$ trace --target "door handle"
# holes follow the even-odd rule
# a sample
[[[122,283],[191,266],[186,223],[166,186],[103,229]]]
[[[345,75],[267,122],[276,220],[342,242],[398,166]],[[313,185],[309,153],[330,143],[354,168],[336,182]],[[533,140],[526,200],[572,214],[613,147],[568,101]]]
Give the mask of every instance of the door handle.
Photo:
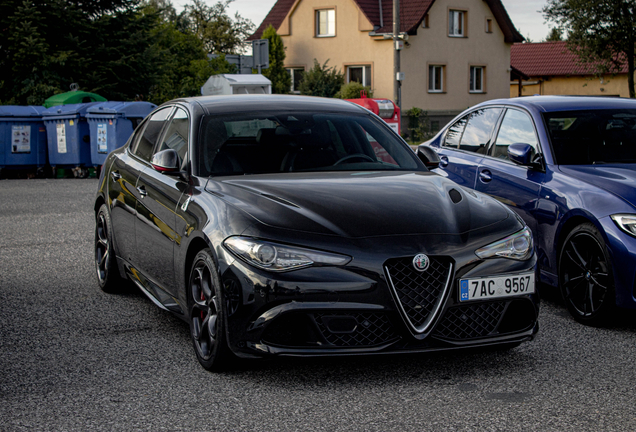
[[[492,179],[492,173],[488,170],[484,170],[479,173],[479,177],[482,182],[486,183],[491,181]]]
[[[139,193],[140,193],[140,197],[143,198],[147,195],[147,190],[146,192],[145,186],[141,185],[143,186],[139,186],[136,188]]]
[[[117,181],[121,179],[121,174],[115,171],[111,171],[110,175],[113,180],[113,181]]]
[[[440,164],[442,167],[446,167],[449,163],[448,157],[444,155],[440,156]]]

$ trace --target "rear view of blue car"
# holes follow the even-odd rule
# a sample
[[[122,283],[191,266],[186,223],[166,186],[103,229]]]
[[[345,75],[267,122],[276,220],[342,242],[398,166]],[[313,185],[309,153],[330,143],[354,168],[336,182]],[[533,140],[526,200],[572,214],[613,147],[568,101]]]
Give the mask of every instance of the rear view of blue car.
[[[636,309],[636,101],[616,98],[537,96],[514,99],[493,100],[472,107],[455,118],[433,138],[419,147],[432,147],[438,154],[441,162],[436,172],[466,187],[488,194],[509,206],[522,217],[534,233],[540,268],[541,281],[560,290],[569,311],[577,321],[591,325],[600,325],[607,321],[616,307]]]

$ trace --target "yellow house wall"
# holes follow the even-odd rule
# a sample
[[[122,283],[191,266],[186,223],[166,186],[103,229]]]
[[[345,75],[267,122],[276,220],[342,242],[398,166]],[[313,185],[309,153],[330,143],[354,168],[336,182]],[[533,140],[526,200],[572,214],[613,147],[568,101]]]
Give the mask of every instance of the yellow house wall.
[[[409,47],[402,51],[401,65],[406,77],[402,89],[402,109],[417,107],[430,111],[445,110],[460,110],[489,99],[509,97],[510,69],[510,44],[505,43],[503,34],[485,1],[463,0],[436,0],[429,12],[429,28],[419,28],[417,34],[408,39]],[[467,25],[466,38],[448,37],[448,9],[467,10]],[[429,64],[446,66],[446,74],[445,93],[428,93],[428,68]],[[470,66],[486,66],[485,83],[485,93],[469,93],[469,70]],[[486,18],[492,19],[492,33],[486,33]]]
[[[360,64],[367,65],[372,65],[372,73],[371,82],[375,97],[381,97],[392,98],[393,90],[392,72],[393,68],[392,41],[375,41],[368,35],[369,31],[360,31],[358,27],[367,28],[373,28],[369,25],[364,25],[365,18],[361,16],[362,26],[359,25],[359,10],[352,0],[300,0],[289,18],[290,35],[282,37],[286,50],[285,66],[305,67],[305,71],[312,67],[314,58],[321,64],[328,60],[328,66],[335,67],[344,73],[346,65]],[[315,9],[336,8],[336,37],[315,37]]]
[[[417,107],[430,111],[461,110],[488,99],[509,97],[510,44],[505,43],[504,36],[485,1],[477,0],[436,0],[429,13],[429,28],[419,28],[417,34],[409,37],[407,45],[401,54],[401,69],[405,74],[402,89],[402,110]],[[312,67],[314,57],[322,64],[329,59],[328,66],[333,66],[345,73],[345,65],[372,64],[372,85],[374,96],[393,99],[393,42],[389,40],[378,40],[369,36],[370,23],[364,19],[353,0],[298,0],[280,31],[289,35],[281,35],[286,49],[286,67],[304,67],[306,71]],[[315,9],[336,8],[336,37],[315,37]],[[448,36],[448,9],[467,10],[467,38],[454,38]],[[446,64],[446,90],[444,94],[428,93],[428,64]],[[477,94],[469,93],[469,69],[471,65],[486,67],[485,92]],[[486,18],[492,19],[492,33],[486,33]]]
[[[606,96],[614,96],[629,97],[627,79],[627,75],[622,74],[614,76],[592,77],[570,76],[572,77],[552,77],[546,80],[536,79],[529,79],[530,82],[540,81],[539,84],[524,85],[522,91],[522,96],[528,96],[536,94],[543,95],[583,95]],[[510,97],[518,97],[518,82],[510,82]]]

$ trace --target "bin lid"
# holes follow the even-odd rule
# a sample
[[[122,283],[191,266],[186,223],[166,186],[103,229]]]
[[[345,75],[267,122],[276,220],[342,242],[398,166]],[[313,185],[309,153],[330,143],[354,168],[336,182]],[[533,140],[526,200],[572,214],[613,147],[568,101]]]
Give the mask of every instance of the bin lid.
[[[117,116],[121,116],[127,118],[143,118],[145,117],[156,108],[156,105],[149,102],[131,102],[109,101],[107,102],[102,102],[91,106],[88,110],[87,118],[92,118],[107,117],[112,118]]]
[[[84,103],[54,106],[43,111],[42,112],[43,119],[44,118],[56,117],[61,118],[75,118],[79,116],[84,117],[86,116],[87,112],[90,107],[100,103],[101,102],[92,102],[90,103]]]
[[[41,117],[41,113],[46,109],[42,106],[13,106],[8,105],[4,106],[0,106],[0,117]]]
[[[45,103],[43,104],[45,108],[48,108],[59,105],[73,104],[93,102],[100,102],[107,101],[107,99],[97,94],[88,92],[78,91],[72,91],[64,93],[57,94],[46,99]]]

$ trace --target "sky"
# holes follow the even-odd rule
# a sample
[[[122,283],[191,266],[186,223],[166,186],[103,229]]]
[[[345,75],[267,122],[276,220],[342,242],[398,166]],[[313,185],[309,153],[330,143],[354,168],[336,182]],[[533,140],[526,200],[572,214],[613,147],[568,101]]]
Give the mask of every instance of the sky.
[[[548,35],[550,28],[546,23],[540,11],[546,3],[546,0],[502,0],[503,3],[511,19],[517,29],[524,36],[534,42],[542,41]],[[243,17],[249,19],[258,27],[277,0],[234,0],[230,5],[229,10],[232,17],[237,12]],[[171,0],[179,12],[184,4],[188,3],[188,0]],[[209,4],[214,4],[217,0],[205,0]]]

